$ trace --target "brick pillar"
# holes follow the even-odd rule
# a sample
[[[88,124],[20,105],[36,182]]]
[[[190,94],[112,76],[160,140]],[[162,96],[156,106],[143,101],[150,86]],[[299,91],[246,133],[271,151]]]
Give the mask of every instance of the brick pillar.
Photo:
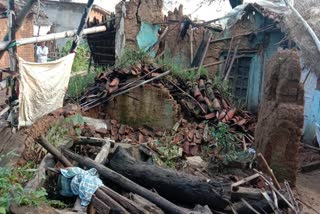
[[[278,52],[273,58],[268,61],[266,69],[264,89],[264,94],[260,109],[258,116],[258,122],[255,134],[255,144],[257,151],[263,154],[273,170],[276,176],[280,181],[287,180],[294,184],[296,180],[296,174],[298,167],[298,149],[302,133],[303,124],[304,94],[303,86],[300,82],[301,69],[299,56],[294,50],[287,50]]]

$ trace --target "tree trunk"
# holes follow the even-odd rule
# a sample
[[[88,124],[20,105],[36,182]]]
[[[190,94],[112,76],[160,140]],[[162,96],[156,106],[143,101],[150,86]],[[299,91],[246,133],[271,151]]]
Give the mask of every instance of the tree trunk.
[[[232,189],[229,183],[227,184],[204,180],[194,176],[177,172],[173,170],[159,167],[158,166],[136,161],[129,155],[127,151],[119,147],[118,147],[109,163],[109,167],[115,171],[123,175],[133,181],[149,189],[153,188],[162,196],[168,199],[182,204],[186,204],[190,206],[194,206],[198,204],[207,205],[216,210],[222,210],[228,205],[229,195],[225,194],[223,186],[228,190]]]

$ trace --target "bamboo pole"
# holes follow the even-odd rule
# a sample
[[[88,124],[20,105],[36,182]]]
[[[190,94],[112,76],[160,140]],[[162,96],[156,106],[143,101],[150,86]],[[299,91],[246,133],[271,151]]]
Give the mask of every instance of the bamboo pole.
[[[79,25],[76,34],[76,36],[73,42],[71,47],[70,52],[71,53],[75,52],[80,42],[80,37],[81,37],[83,33],[83,29],[87,20],[89,16],[89,14],[93,6],[94,0],[88,0],[88,1],[83,14]]]
[[[257,156],[259,157],[266,168],[267,171],[271,177],[273,181],[274,182],[277,189],[277,190],[281,189],[281,187],[277,179],[274,174],[272,169],[270,167],[263,155],[260,153],[259,152]]]
[[[320,41],[313,29],[311,27],[298,11],[287,1],[289,0],[284,0],[286,4],[300,20],[312,38],[316,46],[319,53],[320,53]]]
[[[64,31],[66,32],[55,33],[37,37],[25,38],[20,39],[16,40],[16,45],[19,46],[25,45],[28,44],[38,43],[47,41],[56,40],[64,38],[72,37],[76,35],[76,32],[74,31]],[[102,32],[107,30],[106,26],[97,26],[99,27],[95,27],[84,29],[83,31],[83,35],[85,35],[97,33]],[[0,42],[0,50],[4,50],[6,47],[7,42]]]

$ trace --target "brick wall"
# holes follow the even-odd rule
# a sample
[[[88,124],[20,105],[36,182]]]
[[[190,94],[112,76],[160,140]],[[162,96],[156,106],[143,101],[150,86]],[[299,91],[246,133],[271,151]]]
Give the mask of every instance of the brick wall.
[[[104,17],[105,15],[105,14],[94,8],[92,8],[92,10],[90,12],[89,17],[89,21],[93,21],[94,17],[99,20],[100,24],[102,20],[103,15]]]
[[[16,36],[17,39],[21,38],[25,38],[32,37],[33,35],[33,27],[32,16],[28,16],[30,17],[27,17],[23,24],[17,33]],[[35,61],[34,54],[34,44],[28,44],[30,45],[25,45],[17,48],[17,52],[20,57],[27,61],[33,62]],[[1,27],[0,34],[0,38],[2,39],[5,35],[7,31],[7,20],[5,19],[0,19],[0,29]],[[0,68],[4,68],[9,66],[9,62],[8,55],[6,52],[3,57],[0,60]]]

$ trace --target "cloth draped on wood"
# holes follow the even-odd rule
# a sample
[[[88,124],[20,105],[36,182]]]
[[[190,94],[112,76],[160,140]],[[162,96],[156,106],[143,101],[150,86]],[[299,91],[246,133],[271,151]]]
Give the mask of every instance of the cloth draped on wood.
[[[79,195],[79,196],[81,200],[81,205],[84,206],[88,206],[91,200],[92,196],[96,191],[99,187],[103,186],[103,184],[101,180],[97,177],[97,170],[94,168],[91,169],[86,171],[80,168],[76,167],[69,167],[71,168],[62,169],[60,170],[62,175],[66,178],[72,179],[70,182],[70,186],[71,190],[74,195]]]
[[[27,62],[20,58],[19,57],[20,84],[19,107],[19,127],[32,125],[36,120],[49,113],[63,106],[63,101],[68,85],[75,55],[74,53],[66,56],[56,61],[45,63],[37,63]]]

